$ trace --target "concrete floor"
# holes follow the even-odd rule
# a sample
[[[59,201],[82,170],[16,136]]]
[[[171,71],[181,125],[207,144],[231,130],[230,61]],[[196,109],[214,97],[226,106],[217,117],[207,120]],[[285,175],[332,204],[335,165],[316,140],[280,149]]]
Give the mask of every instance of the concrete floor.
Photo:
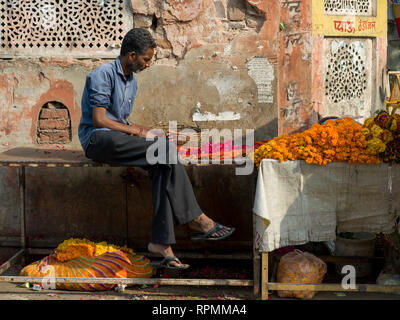
[[[160,286],[157,288],[149,287],[142,289],[139,286],[127,287],[124,292],[109,291],[101,292],[81,292],[57,290],[47,290],[35,291],[31,289],[17,287],[16,283],[0,283],[0,300],[255,300],[252,294],[252,288],[224,287],[184,287]],[[373,293],[345,293],[345,296],[339,296],[333,292],[321,292],[316,294],[313,300],[400,300],[400,295]],[[271,294],[271,300],[294,300],[290,299],[279,298],[276,294]]]

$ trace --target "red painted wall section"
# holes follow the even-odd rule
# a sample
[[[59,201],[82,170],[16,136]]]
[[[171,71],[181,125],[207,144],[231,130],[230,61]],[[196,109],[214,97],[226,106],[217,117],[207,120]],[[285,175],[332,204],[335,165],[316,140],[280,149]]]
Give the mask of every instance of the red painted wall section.
[[[14,74],[4,74],[0,76],[0,96],[3,102],[8,102],[7,108],[12,110],[13,106],[12,105],[15,98],[14,95],[14,88],[18,85],[18,81]],[[6,136],[10,135],[15,128],[18,121],[19,115],[16,113],[7,112],[6,108],[0,108],[0,136]]]
[[[280,21],[281,29],[279,33],[278,72],[278,113],[279,135],[292,133],[302,131],[308,128],[315,117],[313,113],[312,98],[312,46],[311,23],[311,0],[303,0],[299,1],[282,1],[280,11]]]
[[[280,8],[279,1],[246,0],[249,4],[255,7],[262,12],[265,13],[265,19],[266,19],[257,36],[244,38],[246,41],[255,43],[258,41],[258,46],[264,46],[256,53],[261,56],[268,57],[276,59],[278,44],[279,23],[278,23],[277,19],[280,13]]]
[[[325,80],[325,76],[323,70],[325,70],[325,66],[323,64],[323,43],[324,37],[319,35],[312,35],[312,83],[311,81],[312,88],[312,105],[313,113],[322,115],[326,114],[326,98],[324,86]]]
[[[171,5],[173,9],[168,11],[180,21],[190,21],[197,17],[202,10],[202,1],[194,0],[182,0],[178,1],[172,0],[166,0],[167,3]]]

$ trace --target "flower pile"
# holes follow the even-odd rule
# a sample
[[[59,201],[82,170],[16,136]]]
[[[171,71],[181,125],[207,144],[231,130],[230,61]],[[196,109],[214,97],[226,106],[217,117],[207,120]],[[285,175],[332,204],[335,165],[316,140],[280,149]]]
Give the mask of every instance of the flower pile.
[[[324,125],[315,124],[309,129],[303,132],[290,135],[285,134],[280,137],[276,137],[261,145],[255,150],[254,161],[258,168],[262,159],[276,159],[281,162],[291,160],[304,160],[309,164],[325,165],[331,162],[347,162],[355,164],[368,164],[379,163],[382,161],[374,154],[368,152],[366,136],[362,126],[348,117],[334,121],[329,119]]]
[[[103,242],[96,243],[85,239],[71,238],[66,240],[59,244],[55,251],[56,255],[58,261],[63,262],[71,260],[78,257],[89,257],[98,256],[103,254],[107,252],[113,252],[121,250],[122,251],[130,254],[135,255],[132,249],[125,247],[121,247]]]
[[[204,144],[200,147],[178,146],[178,151],[181,158],[185,160],[185,159],[196,158],[194,159],[211,158],[215,158],[219,159],[232,158],[232,159],[240,155],[245,155],[249,151],[253,150],[253,146],[240,145],[236,145],[230,140],[228,140],[223,143],[213,143],[209,142]]]
[[[397,108],[394,108],[390,113],[389,110],[380,110],[377,115],[366,120],[363,126],[363,133],[367,140],[367,151],[371,154],[377,155],[383,162],[390,163],[400,163],[400,115],[395,114]]]

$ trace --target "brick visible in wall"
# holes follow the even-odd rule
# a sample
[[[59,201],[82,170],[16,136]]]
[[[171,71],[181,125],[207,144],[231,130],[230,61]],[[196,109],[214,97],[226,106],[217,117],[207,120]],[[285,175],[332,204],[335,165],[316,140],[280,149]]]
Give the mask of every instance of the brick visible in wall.
[[[67,109],[52,109],[46,108],[48,109],[43,108],[41,113],[40,115],[40,119],[57,119],[64,118],[64,119],[69,117]]]
[[[38,142],[41,143],[48,143],[50,144],[55,143],[60,143],[62,144],[70,142],[70,136],[69,132],[63,130],[61,131],[57,131],[53,130],[55,131],[44,132],[44,131],[39,133],[38,138]]]
[[[245,4],[242,0],[229,0],[228,5],[228,14],[229,20],[234,21],[243,21],[245,18],[246,9]]]
[[[69,114],[68,110],[62,103],[56,102],[47,102],[42,108],[39,114],[37,134],[37,141],[40,145],[41,143],[50,144],[56,144],[60,143],[63,144],[71,142],[71,123]]]

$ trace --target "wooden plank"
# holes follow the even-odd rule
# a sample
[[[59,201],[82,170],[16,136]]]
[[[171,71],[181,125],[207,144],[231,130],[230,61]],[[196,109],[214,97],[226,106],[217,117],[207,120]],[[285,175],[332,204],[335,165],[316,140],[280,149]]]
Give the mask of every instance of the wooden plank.
[[[252,260],[251,241],[235,241],[227,239],[219,243],[213,243],[211,248],[209,247],[205,249],[197,246],[195,248],[192,240],[182,240],[174,246],[174,251],[177,256],[181,254],[185,255],[184,257],[191,257],[192,252],[195,256],[197,253],[204,254],[204,258],[215,255],[224,255],[228,258],[229,256],[235,259]],[[55,237],[53,238],[29,240],[27,244],[29,248],[42,248],[54,249],[67,238]],[[128,247],[133,249],[135,253],[141,254],[147,256],[154,256],[146,250],[147,248],[148,240],[136,239],[130,238]],[[14,246],[19,247],[19,242],[15,240],[15,237],[6,237],[3,242],[9,246]],[[121,236],[121,239],[116,240],[112,243],[123,247],[124,243],[124,240]],[[2,243],[2,239],[0,236],[0,244]]]
[[[400,292],[400,285],[388,285],[366,284],[357,284],[354,289],[346,289],[340,284],[301,284],[279,283],[268,283],[268,289],[273,290],[285,290],[292,291],[299,290],[322,291],[327,291],[350,292],[376,292],[387,293]]]
[[[268,282],[268,252],[262,252],[261,255],[261,269],[262,267],[261,274],[261,300],[267,300],[268,298],[269,283]]]
[[[86,157],[82,149],[66,149],[64,150],[47,148],[17,147],[0,153],[0,166],[27,166],[64,167],[80,167],[84,166],[97,167],[125,167],[122,165],[113,165],[102,163],[98,163],[91,160]],[[201,159],[196,163],[182,163],[186,166],[194,167],[199,166],[241,166],[245,163],[236,163],[237,159],[233,159],[226,162],[224,159],[218,159],[220,163],[212,163],[212,159]],[[245,162],[250,162],[251,160],[245,157]]]
[[[251,254],[247,253],[223,254],[225,253],[209,253],[187,252],[183,252],[174,250],[175,254],[181,258],[202,259],[206,258],[209,259],[223,259],[246,260],[251,260]],[[35,255],[47,255],[52,253],[55,249],[37,248],[28,248],[28,254]],[[143,255],[149,258],[156,257],[160,260],[160,256],[154,253],[146,252],[134,252],[138,255]]]
[[[180,285],[203,286],[237,286],[241,287],[246,286],[253,286],[253,280],[224,279],[175,279],[153,278],[141,278],[137,279],[127,278],[82,278],[60,277],[56,277],[52,278],[48,277],[35,277],[13,276],[0,276],[0,282],[15,282],[26,283],[24,282],[35,283],[48,282],[50,278],[52,282],[57,283],[90,283],[113,284],[140,285],[146,284],[150,285],[154,284],[165,285]]]
[[[256,248],[256,241],[255,243],[256,235],[256,220],[254,212],[252,215],[253,233],[253,279],[254,283],[253,292],[254,297],[257,298],[260,296],[260,254],[258,248]]]
[[[20,238],[21,243],[20,244],[22,249],[25,250],[26,246],[26,236],[25,205],[25,167],[21,167],[19,170],[19,187],[20,203],[21,207],[20,214],[20,234],[21,240]],[[22,263],[25,264],[24,257]]]
[[[261,267],[260,258],[259,252],[254,252],[253,263],[253,279],[254,283],[253,292],[254,297],[258,299],[260,296],[260,271]]]
[[[12,266],[15,265],[16,261],[25,253],[25,249],[21,249],[13,256],[7,261],[0,266],[0,275],[3,273]]]
[[[96,165],[96,163],[85,157],[83,150],[63,150],[47,148],[18,147],[17,147],[6,151],[0,154],[0,162],[4,165],[15,166],[46,165],[52,165],[52,166],[69,164],[72,165],[82,165],[80,164]]]
[[[319,258],[325,262],[351,262],[355,263],[368,262],[379,260],[384,260],[384,257],[348,257],[342,256],[344,257],[338,256],[318,256]]]
[[[20,245],[21,241],[20,242],[20,237],[0,237],[0,247],[18,247],[19,249]]]
[[[324,256],[318,255],[316,256],[325,262],[349,262],[358,263],[375,261],[380,260],[384,260],[384,257],[366,257],[346,256]],[[284,255],[276,255],[276,257],[278,260]]]

